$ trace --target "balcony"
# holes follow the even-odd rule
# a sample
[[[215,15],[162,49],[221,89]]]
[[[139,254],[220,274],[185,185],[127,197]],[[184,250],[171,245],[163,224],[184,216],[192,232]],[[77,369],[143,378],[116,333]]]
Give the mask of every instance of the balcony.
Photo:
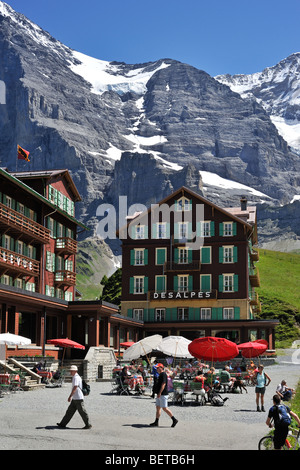
[[[252,287],[260,287],[260,278],[258,268],[254,269],[256,270],[252,269],[250,270],[249,277],[250,282]]]
[[[58,254],[76,254],[77,252],[77,241],[71,238],[67,237],[61,237],[56,239],[55,249]]]
[[[181,263],[169,262],[165,262],[164,265],[164,271],[167,272],[174,272],[178,271],[182,272],[195,271],[200,271],[201,269],[201,262],[199,261],[192,261],[194,262]]]
[[[0,247],[0,268],[3,274],[10,275],[14,277],[20,274],[32,276],[36,277],[39,276],[40,265],[39,261],[37,261],[4,248]]]
[[[255,250],[251,250],[250,255],[251,260],[254,262],[259,261],[259,253],[256,251]]]
[[[259,301],[258,297],[258,293],[254,292],[251,292],[250,295],[250,304],[253,305],[258,305]]]
[[[22,239],[33,240],[33,239],[42,243],[48,243],[50,240],[50,230],[49,230],[38,223],[18,212],[0,203],[0,231],[9,231],[7,232],[9,235],[21,237],[22,235]]]
[[[64,270],[60,270],[55,272],[55,284],[58,285],[74,286],[76,283],[76,273],[71,271]]]

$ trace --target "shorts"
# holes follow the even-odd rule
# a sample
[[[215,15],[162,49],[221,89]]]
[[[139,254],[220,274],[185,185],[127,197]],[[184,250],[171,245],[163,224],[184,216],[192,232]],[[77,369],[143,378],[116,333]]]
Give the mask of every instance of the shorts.
[[[274,448],[277,450],[281,449],[281,448],[285,443],[286,438],[288,434],[288,426],[284,426],[275,428],[274,435]]]
[[[158,398],[157,396],[156,401],[156,406],[159,407],[163,408],[167,408],[168,404],[168,395],[162,395]]]
[[[265,387],[257,387],[256,385],[255,392],[256,393],[260,393],[258,394],[264,395],[265,393]]]

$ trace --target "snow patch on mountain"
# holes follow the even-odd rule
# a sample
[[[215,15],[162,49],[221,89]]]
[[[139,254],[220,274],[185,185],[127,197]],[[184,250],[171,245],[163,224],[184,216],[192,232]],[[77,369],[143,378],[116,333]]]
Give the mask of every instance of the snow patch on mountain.
[[[211,186],[222,189],[238,190],[241,195],[241,191],[251,194],[251,195],[259,197],[263,199],[271,199],[269,196],[248,186],[239,183],[228,179],[223,178],[216,174],[211,172],[205,171],[199,171],[202,179],[204,192],[208,186]]]
[[[139,95],[143,95],[146,91],[146,84],[153,74],[157,71],[164,68],[169,67],[170,64],[163,63],[154,70],[152,71],[146,71],[144,67],[131,70],[125,74],[122,74],[121,67],[114,63],[97,59],[76,51],[73,51],[73,55],[76,60],[76,63],[70,63],[70,67],[73,72],[79,75],[91,84],[93,93],[101,95],[106,91],[113,90],[119,94],[123,94],[129,92],[133,92]]]

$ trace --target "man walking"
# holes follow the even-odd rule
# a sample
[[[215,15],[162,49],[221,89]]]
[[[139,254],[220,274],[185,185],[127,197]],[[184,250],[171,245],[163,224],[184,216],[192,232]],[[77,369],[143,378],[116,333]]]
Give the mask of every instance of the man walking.
[[[71,402],[69,406],[64,417],[63,418],[60,423],[57,423],[58,427],[65,428],[75,413],[77,410],[85,423],[84,429],[89,429],[92,427],[89,421],[89,417],[86,411],[84,404],[84,396],[82,392],[82,380],[78,373],[78,368],[74,365],[70,366],[70,370],[72,377],[72,389],[70,394],[68,398],[68,402]]]
[[[168,390],[167,383],[168,379],[167,375],[164,371],[164,366],[160,363],[156,365],[158,373],[159,371],[159,376],[157,381],[155,393],[157,393],[156,404],[156,418],[154,422],[149,425],[152,426],[159,426],[159,419],[161,415],[161,409],[172,419],[172,423],[171,427],[175,427],[178,422],[178,420],[174,417],[172,413],[167,406],[168,404]]]

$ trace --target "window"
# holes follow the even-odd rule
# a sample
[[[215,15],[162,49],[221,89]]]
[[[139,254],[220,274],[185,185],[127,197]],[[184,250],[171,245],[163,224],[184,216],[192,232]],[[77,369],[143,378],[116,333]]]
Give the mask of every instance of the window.
[[[210,320],[211,318],[211,308],[201,308],[200,313],[200,319],[203,320]]]
[[[236,222],[222,222],[219,227],[219,231],[221,236],[235,236],[237,231]]]
[[[11,208],[12,208],[12,198],[8,196],[6,196],[5,201],[5,203],[6,207]]]
[[[155,311],[155,321],[164,321],[165,319],[165,309],[163,308],[156,308]]]
[[[186,222],[179,222],[178,232],[179,236],[179,239],[187,239],[188,237],[188,223]]]
[[[139,294],[144,293],[144,277],[135,277],[134,280],[134,292],[135,294]]]
[[[157,233],[158,239],[162,239],[166,238],[166,223],[158,223],[157,226]]]
[[[190,211],[192,207],[192,204],[190,200],[185,197],[183,197],[178,200],[178,201],[175,202],[175,210],[179,212],[182,211]]]
[[[167,253],[167,249],[165,248],[156,248],[156,265],[163,265],[166,261]]]
[[[201,250],[201,263],[204,264],[210,264],[211,262],[211,247],[207,246],[209,247],[202,247]]]
[[[135,239],[144,239],[145,237],[145,226],[143,225],[136,225],[135,228]]]
[[[10,243],[11,237],[6,235],[4,235],[4,248],[8,250],[10,250]]]
[[[178,310],[178,320],[181,321],[188,320],[188,316],[189,310],[188,308],[183,308],[179,307]]]
[[[23,251],[24,246],[22,245],[24,245],[22,241],[17,241],[16,244],[16,252],[21,255],[24,254],[24,249]]]
[[[35,283],[31,282],[27,282],[25,285],[25,289],[28,291],[33,292],[35,292]]]
[[[234,308],[223,308],[223,319],[226,320],[230,320],[234,319]]]
[[[50,252],[51,251],[47,251],[46,254],[46,270],[52,272],[56,271],[55,270],[55,254]]]
[[[188,249],[186,248],[179,248],[178,251],[178,263],[181,264],[185,264],[189,262]]]
[[[166,290],[166,276],[156,276],[155,279],[155,288],[156,292],[165,292]]]
[[[178,291],[181,292],[187,292],[188,290],[188,275],[179,275],[178,278]]]
[[[142,322],[143,318],[143,309],[141,308],[136,308],[134,309],[133,310],[133,319],[136,320],[141,320]]]
[[[223,291],[226,292],[233,292],[233,275],[231,274],[227,275],[223,275],[224,284],[223,285]]]

